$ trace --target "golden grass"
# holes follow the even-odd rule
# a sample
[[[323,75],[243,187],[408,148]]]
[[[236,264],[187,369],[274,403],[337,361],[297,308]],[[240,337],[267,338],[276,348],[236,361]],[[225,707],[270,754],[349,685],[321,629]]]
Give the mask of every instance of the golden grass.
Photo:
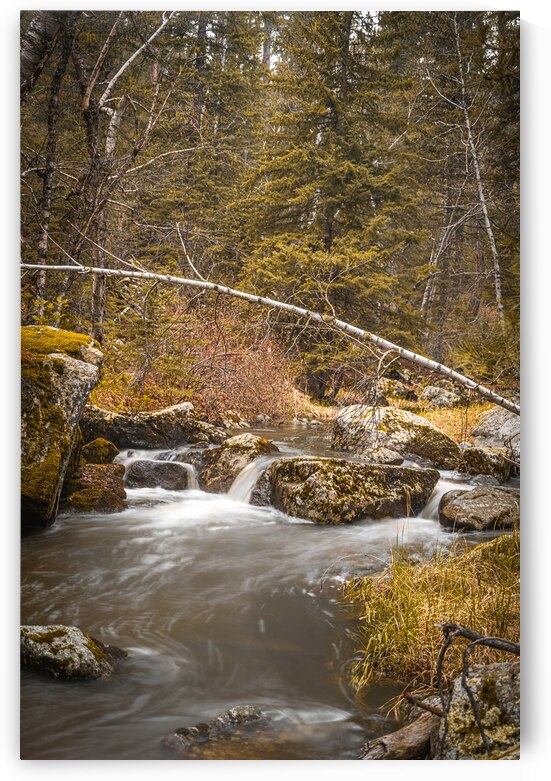
[[[399,399],[391,399],[392,405],[402,409],[406,409],[425,418],[434,425],[457,442],[466,441],[472,441],[470,433],[483,413],[493,408],[494,404],[483,402],[473,402],[469,405],[440,409],[433,409],[426,405]]]
[[[520,537],[517,531],[477,546],[466,553],[449,555],[439,552],[428,563],[412,564],[402,552],[397,551],[387,569],[378,576],[353,578],[346,586],[346,597],[360,609],[360,626],[358,632],[361,656],[352,666],[352,683],[358,691],[377,678],[391,677],[413,688],[434,686],[438,655],[443,641],[442,631],[435,625],[449,621],[463,625],[483,634],[503,637],[518,642],[520,634]],[[460,672],[463,643],[457,642],[448,650],[445,674],[452,677]],[[473,661],[480,663],[503,660],[503,654],[481,646],[473,655]]]

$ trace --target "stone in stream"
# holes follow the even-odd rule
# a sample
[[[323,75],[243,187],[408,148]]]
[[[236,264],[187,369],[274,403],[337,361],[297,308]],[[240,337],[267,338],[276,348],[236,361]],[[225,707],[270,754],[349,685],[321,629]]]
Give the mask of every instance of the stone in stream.
[[[476,444],[486,447],[505,447],[514,461],[520,464],[520,416],[498,406],[481,415],[471,434]]]
[[[90,404],[86,405],[81,422],[82,433],[87,442],[99,437],[106,438],[120,448],[142,448],[151,449],[176,447],[186,443],[218,443],[224,440],[226,435],[218,431],[213,425],[197,419],[193,404],[186,402],[159,411],[133,413],[135,414],[110,412]]]
[[[507,530],[519,525],[520,519],[520,498],[517,491],[490,487],[478,487],[472,490],[453,490],[446,493],[442,496],[439,506],[439,516],[441,525],[461,531],[478,531]]]
[[[227,439],[219,448],[212,448],[203,452],[199,474],[199,479],[201,487],[210,492],[227,492],[238,475],[246,466],[262,455],[274,454],[281,451],[271,441],[249,433],[245,433]]]
[[[457,469],[461,455],[460,446],[426,419],[410,412],[392,407],[371,407],[364,405],[353,405],[340,409],[335,419],[333,431],[332,444],[333,449],[353,452],[368,458],[374,449],[385,448],[396,451],[403,456],[411,454],[427,460],[438,469]]]
[[[133,462],[127,467],[125,477],[125,485],[129,488],[159,487],[168,490],[184,490],[189,488],[189,474],[186,468],[180,463],[174,461],[166,462],[155,460],[139,460]]]
[[[82,447],[81,456],[87,463],[94,464],[107,464],[112,463],[114,459],[120,452],[118,448],[111,442],[102,437],[98,437]]]
[[[47,673],[59,678],[95,679],[108,677],[112,673],[114,664],[128,656],[126,651],[115,646],[106,645],[77,627],[61,625],[28,625],[21,627],[21,664],[24,668]]]
[[[337,459],[300,457],[289,459],[282,459],[269,466],[259,480],[252,496],[252,504],[268,503],[288,515],[325,524],[343,524],[366,518],[404,517],[416,514],[425,506],[440,476],[437,470],[370,464]]]
[[[507,457],[507,450],[504,448],[486,448],[475,446],[469,446],[464,449],[462,453],[462,462],[460,470],[472,475],[487,475],[495,478],[499,483],[503,483],[507,481],[511,475],[511,461]]]
[[[126,492],[124,488],[124,479],[125,469],[123,465],[117,464],[85,464],[63,485],[63,493],[60,508],[62,512],[85,513],[89,512],[108,513],[119,512],[126,509]]]
[[[490,754],[486,749],[475,719],[472,706],[460,676],[453,681],[447,724],[442,719],[431,740],[432,759],[447,760],[519,759],[520,725],[520,661],[471,666],[466,682],[477,704],[481,724],[490,746]]]
[[[58,510],[64,479],[78,463],[78,449],[81,444],[78,426],[82,411],[90,393],[97,381],[103,356],[98,343],[86,335],[43,326],[26,326],[21,329],[21,512],[23,528],[46,527],[54,523]]]
[[[165,737],[162,742],[167,747],[175,750],[182,759],[227,759],[233,750],[237,750],[236,758],[239,758],[243,750],[243,743],[250,739],[254,739],[264,729],[267,722],[267,718],[260,709],[252,705],[239,705],[224,712],[207,722],[190,727],[181,727]]]

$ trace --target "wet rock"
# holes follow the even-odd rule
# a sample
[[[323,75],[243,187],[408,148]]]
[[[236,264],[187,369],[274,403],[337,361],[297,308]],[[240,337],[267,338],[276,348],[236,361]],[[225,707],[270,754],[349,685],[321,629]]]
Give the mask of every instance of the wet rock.
[[[168,490],[186,490],[189,486],[189,474],[185,467],[180,463],[174,461],[168,462],[148,460],[139,460],[131,463],[127,468],[125,476],[125,483],[128,488],[159,487]]]
[[[221,419],[221,423],[222,427],[227,429],[242,428],[250,428],[250,424],[246,421],[240,413],[230,410],[228,410],[222,414]]]
[[[467,685],[472,692],[479,709],[480,721],[490,745],[490,754],[486,749],[477,724],[467,692],[462,684],[460,676],[454,680],[446,728],[443,718],[432,740],[432,754],[434,759],[441,760],[519,759],[520,725],[520,662],[504,662],[493,664],[471,666],[467,681]]]
[[[459,447],[453,440],[424,418],[407,411],[391,407],[381,408],[374,408],[363,405],[354,405],[340,409],[336,417],[333,429],[332,447],[337,450],[349,451],[369,457],[373,449],[384,448],[396,451],[405,457],[409,454],[413,454],[428,461],[437,468],[454,469],[458,466],[461,454]]]
[[[430,407],[439,408],[450,408],[460,405],[462,401],[461,397],[456,393],[441,387],[431,385],[426,386],[419,397],[420,401],[428,403]]]
[[[471,433],[476,444],[486,447],[505,447],[514,461],[520,462],[520,417],[514,413],[497,406],[481,416]]]
[[[213,758],[224,759],[224,749],[230,742],[243,741],[253,737],[265,726],[267,719],[261,710],[252,705],[240,705],[228,710],[209,721],[190,727],[181,727],[165,737],[162,742],[166,746],[173,749],[183,758]]]
[[[176,447],[185,443],[202,443],[221,442],[226,437],[212,425],[197,419],[193,405],[188,402],[154,412],[143,412],[132,414],[123,414],[110,412],[89,404],[85,407],[81,422],[82,433],[87,442],[99,437],[106,438],[120,448],[142,448],[151,449]]]
[[[92,441],[82,447],[81,456],[87,463],[94,464],[111,464],[120,451],[112,442],[101,437]]]
[[[457,530],[472,531],[482,531],[504,529],[510,529],[519,524],[520,520],[520,497],[516,492],[504,490],[500,488],[478,487],[472,490],[455,490],[445,493],[440,501],[439,508],[440,524]]]
[[[439,471],[353,462],[341,459],[307,458],[280,459],[266,469],[266,476],[261,478],[262,485],[254,496],[257,504],[260,492],[268,481],[270,486],[269,501],[275,508],[292,516],[325,524],[343,524],[366,518],[401,517],[417,513],[425,506],[439,478]]]
[[[85,464],[64,484],[61,506],[63,512],[85,513],[90,512],[108,513],[119,512],[126,508],[126,492],[124,488],[124,479],[125,469],[123,465],[117,464]]]
[[[95,679],[108,677],[112,673],[114,664],[128,656],[126,651],[115,646],[106,645],[75,626],[53,625],[40,626],[36,625],[21,626],[21,663],[24,668],[47,673],[59,678]]]
[[[63,483],[72,462],[72,469],[79,463],[73,454],[79,442],[78,422],[90,392],[96,384],[103,356],[97,343],[87,335],[41,326],[28,326],[21,329],[21,511],[23,528],[46,527],[53,523],[57,514]]]
[[[464,449],[462,456],[462,460],[461,471],[474,475],[486,475],[494,477],[500,483],[506,482],[511,475],[511,461],[507,457],[507,450],[504,448],[484,448],[475,446]]]
[[[200,485],[206,490],[212,492],[224,492],[228,491],[237,475],[249,464],[257,458],[263,455],[278,453],[279,449],[271,441],[249,433],[245,433],[229,438],[218,448],[213,448],[204,452],[202,456],[202,464],[199,474]]]

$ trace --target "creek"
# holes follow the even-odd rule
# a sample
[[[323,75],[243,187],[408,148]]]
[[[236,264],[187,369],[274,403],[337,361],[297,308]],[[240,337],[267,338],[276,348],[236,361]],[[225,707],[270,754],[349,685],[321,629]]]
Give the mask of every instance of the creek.
[[[438,547],[448,547],[456,535],[442,529],[436,518],[438,492],[453,487],[472,487],[446,472],[421,517],[376,521],[365,520],[350,526],[322,526],[288,517],[272,509],[246,504],[259,470],[259,463],[243,471],[227,495],[208,494],[195,488],[181,493],[152,488],[128,490],[128,509],[118,514],[61,515],[50,529],[22,539],[22,624],[75,624],[105,642],[126,648],[130,654],[109,679],[89,682],[65,682],[27,671],[22,671],[21,740],[23,759],[176,759],[160,740],[176,728],[208,720],[236,704],[254,704],[268,712],[271,725],[261,740],[233,744],[218,758],[285,759],[354,759],[364,741],[393,727],[380,707],[402,690],[394,681],[378,683],[358,698],[349,685],[348,670],[355,651],[356,614],[343,600],[342,584],[349,575],[380,572],[396,546],[406,545],[411,555],[425,560]],[[284,455],[333,455],[325,427],[288,426],[250,431],[273,439]],[[147,454],[134,452],[116,457],[122,464]],[[149,451],[146,457],[155,458],[160,452]]]

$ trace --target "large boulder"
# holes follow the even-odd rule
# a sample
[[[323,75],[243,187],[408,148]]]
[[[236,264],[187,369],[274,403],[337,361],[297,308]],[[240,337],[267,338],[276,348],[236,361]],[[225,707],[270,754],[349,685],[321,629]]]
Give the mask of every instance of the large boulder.
[[[93,512],[104,513],[119,512],[126,509],[126,492],[124,488],[124,482],[125,466],[118,464],[85,464],[78,469],[74,475],[65,482],[63,489],[63,494],[60,507],[63,512],[82,513]]]
[[[128,488],[159,487],[168,490],[184,490],[189,488],[189,473],[182,463],[165,461],[145,460],[139,460],[131,463],[127,468],[125,478],[125,483]]]
[[[488,475],[494,477],[499,483],[503,483],[507,481],[511,474],[511,461],[507,456],[508,451],[504,448],[484,448],[476,446],[464,448],[462,455],[462,460],[461,471],[474,475]]]
[[[439,478],[438,470],[370,464],[337,459],[299,457],[277,461],[267,468],[252,499],[253,503],[260,504],[262,499],[288,515],[325,524],[343,524],[366,518],[378,519],[388,517],[401,517],[415,514],[425,506]]]
[[[270,440],[248,433],[244,433],[227,439],[220,447],[207,450],[203,453],[199,479],[201,487],[210,492],[227,492],[238,474],[249,464],[261,456],[279,453],[279,449]]]
[[[333,430],[332,447],[337,450],[351,451],[369,457],[372,450],[385,448],[396,451],[402,455],[413,454],[427,460],[437,468],[456,469],[460,461],[461,452],[457,443],[424,418],[410,412],[392,407],[379,408],[362,405],[353,405],[341,409],[336,416]]]
[[[28,625],[21,627],[20,637],[21,647],[21,663],[24,668],[44,672],[63,679],[95,679],[108,677],[112,673],[114,663],[129,656],[126,651],[115,646],[106,645],[77,627],[61,625]]]
[[[63,483],[71,463],[71,458],[79,437],[78,425],[81,414],[90,392],[96,384],[103,356],[96,341],[85,335],[43,326],[26,326],[21,329],[21,509],[23,528],[46,527],[53,523],[57,514]]]
[[[520,416],[497,406],[481,416],[471,433],[476,444],[487,447],[506,447],[515,462],[520,463]]]
[[[520,520],[520,499],[517,492],[498,488],[486,487],[478,487],[472,490],[453,490],[446,493],[442,496],[439,506],[439,516],[441,525],[457,530],[474,531],[481,531],[510,529],[519,524]]]
[[[518,759],[520,735],[520,661],[471,666],[466,683],[477,705],[479,720],[487,739],[490,751],[487,750],[476,721],[469,695],[462,682],[461,675],[454,680],[447,720],[442,719],[432,741],[432,757],[438,760],[455,760]]]
[[[81,422],[81,427],[84,438],[87,442],[100,437],[110,440],[119,448],[143,448],[150,449],[175,447],[187,443],[205,443],[220,442],[226,437],[213,426],[196,418],[193,404],[186,402],[159,411],[128,414],[110,412],[90,404],[85,407]]]
[[[461,404],[462,400],[458,394],[450,390],[436,386],[430,385],[425,387],[419,397],[420,402],[426,402],[430,407],[439,408],[450,408]]]
[[[233,750],[237,749],[235,758],[242,758],[245,745],[247,741],[255,738],[266,727],[267,718],[261,710],[252,705],[240,705],[227,710],[209,721],[189,727],[181,727],[165,737],[162,742],[167,747],[173,749],[181,759],[227,759],[232,757]]]
[[[113,462],[114,458],[118,455],[120,451],[112,442],[101,437],[100,436],[82,447],[81,454],[82,458],[88,463],[93,464],[108,464]]]

